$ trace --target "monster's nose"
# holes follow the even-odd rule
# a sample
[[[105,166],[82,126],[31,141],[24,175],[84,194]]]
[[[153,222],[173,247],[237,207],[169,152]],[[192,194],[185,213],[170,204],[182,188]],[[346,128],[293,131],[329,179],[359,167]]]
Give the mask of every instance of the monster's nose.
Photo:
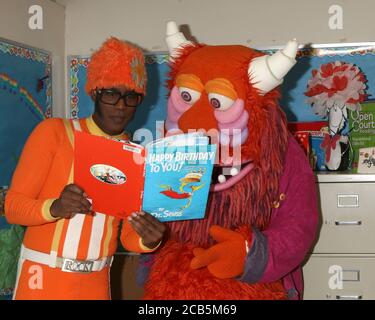
[[[207,94],[202,93],[200,99],[189,109],[182,114],[178,121],[178,125],[180,130],[187,133],[189,129],[197,129],[195,130],[203,129],[207,132],[213,129],[218,130],[218,126],[217,121],[214,115],[214,108],[209,104]]]

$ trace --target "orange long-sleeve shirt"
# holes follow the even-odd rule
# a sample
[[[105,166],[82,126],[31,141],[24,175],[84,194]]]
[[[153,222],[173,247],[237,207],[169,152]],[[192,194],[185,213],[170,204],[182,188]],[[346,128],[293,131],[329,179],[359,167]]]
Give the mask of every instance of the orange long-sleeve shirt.
[[[68,184],[73,183],[73,159],[74,131],[72,121],[54,118],[43,121],[35,128],[27,141],[16,169],[5,202],[5,214],[9,223],[27,226],[23,246],[34,250],[46,253],[54,252],[59,256],[78,259],[96,259],[113,255],[117,247],[118,232],[120,220],[114,217],[100,214],[94,216],[78,214],[73,219],[59,219],[51,216],[50,209],[52,202],[59,197],[64,187]],[[148,252],[152,251],[143,245],[140,238],[127,221],[124,221],[120,238],[123,245],[127,250],[135,252]],[[79,120],[81,130],[98,136],[108,136],[95,123],[91,117]]]

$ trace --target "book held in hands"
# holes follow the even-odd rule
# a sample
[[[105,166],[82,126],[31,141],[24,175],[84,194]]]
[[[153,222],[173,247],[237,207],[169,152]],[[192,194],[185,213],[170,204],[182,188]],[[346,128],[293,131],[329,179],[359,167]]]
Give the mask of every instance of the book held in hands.
[[[94,211],[123,218],[134,212],[142,210],[153,215],[161,221],[171,221],[204,218],[210,186],[213,167],[216,157],[216,145],[211,145],[208,138],[200,133],[179,134],[154,141],[144,146],[127,141],[111,139],[92,135],[82,132],[75,132],[74,182],[81,187],[92,201]]]

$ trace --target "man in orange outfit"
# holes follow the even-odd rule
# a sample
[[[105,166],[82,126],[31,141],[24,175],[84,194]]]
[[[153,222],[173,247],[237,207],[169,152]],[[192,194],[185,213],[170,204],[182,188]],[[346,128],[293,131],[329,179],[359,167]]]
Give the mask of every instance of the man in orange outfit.
[[[27,226],[20,257],[14,299],[110,299],[109,275],[112,258],[117,246],[118,231],[120,220],[111,216],[91,212],[91,205],[82,189],[73,183],[73,160],[74,130],[81,130],[94,135],[126,139],[127,137],[123,130],[134,115],[136,107],[140,104],[145,93],[146,79],[143,54],[137,47],[112,37],[94,54],[88,67],[88,75],[86,90],[95,102],[95,111],[91,117],[78,120],[48,119],[39,124],[28,139],[17,167],[5,203],[5,214],[9,223]],[[145,253],[154,251],[161,243],[165,230],[164,225],[146,212],[133,213],[123,224],[120,238],[123,245],[129,251]]]

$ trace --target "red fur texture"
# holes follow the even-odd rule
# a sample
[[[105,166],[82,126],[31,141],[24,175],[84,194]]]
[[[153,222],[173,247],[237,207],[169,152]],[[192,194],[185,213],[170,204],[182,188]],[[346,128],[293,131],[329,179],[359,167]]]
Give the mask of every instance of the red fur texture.
[[[248,81],[248,67],[250,60],[263,54],[241,46],[216,46],[193,45],[183,49],[180,56],[171,65],[169,90],[175,85],[175,78],[180,74],[195,74],[203,83],[216,78],[224,78],[232,83],[239,98],[245,100],[245,107],[249,114],[248,130],[250,135],[241,150],[242,159],[251,159],[254,163],[254,167],[249,174],[232,187],[224,191],[211,193],[205,218],[201,220],[194,220],[169,223],[172,238],[155,256],[155,263],[151,269],[149,280],[146,284],[145,299],[286,299],[285,292],[281,282],[262,284],[247,284],[234,279],[218,279],[211,275],[206,267],[196,270],[190,269],[190,262],[193,257],[192,251],[194,247],[200,246],[206,248],[215,244],[209,235],[209,226],[216,225],[234,230],[243,226],[254,227],[265,231],[270,221],[273,202],[278,199],[279,183],[283,170],[283,164],[287,145],[288,135],[285,115],[278,105],[279,92],[275,89],[263,96]],[[198,130],[196,114],[201,114],[203,118],[209,116],[204,112],[189,112],[194,106],[183,114],[183,126]],[[206,108],[207,112],[213,112],[212,108]]]
[[[147,283],[145,289],[146,293],[143,299],[152,300],[182,300],[180,299],[195,300],[261,300],[286,299],[285,291],[281,282],[249,284],[232,279],[218,279],[211,275],[206,268],[196,270],[190,269],[190,262],[193,257],[192,249],[196,246],[189,244],[183,244],[173,241],[168,241],[156,257]]]
[[[261,216],[257,219],[256,212],[251,205],[243,206],[243,201],[250,204],[251,193],[247,192],[254,181],[253,182],[251,173],[237,184],[228,190],[216,193],[211,193],[210,196],[205,218],[200,220],[189,220],[169,223],[172,238],[184,243],[191,243],[198,246],[207,247],[214,244],[208,233],[210,226],[217,225],[231,229],[235,229],[240,226],[245,225],[249,226],[256,225],[256,221],[261,220]],[[245,196],[239,198],[240,193]]]
[[[277,101],[279,94],[276,90],[261,98],[252,87],[248,84],[247,89],[246,107],[250,115],[249,126],[249,141],[242,149],[243,157],[250,157],[256,165],[250,174],[230,189],[216,193],[211,193],[205,219],[170,223],[172,234],[181,242],[191,242],[198,245],[206,245],[211,243],[208,234],[209,227],[214,224],[229,228],[236,228],[242,224],[254,226],[261,230],[265,229],[269,223],[273,202],[278,199],[279,180],[283,170],[283,162],[287,144],[288,135],[285,114],[279,107]]]
[[[170,68],[168,85],[170,91],[176,83],[175,80],[178,75],[184,73],[191,73],[198,77],[204,83],[215,78],[226,78],[232,83],[239,97],[245,101],[245,107],[249,114],[249,121],[248,125],[249,133],[249,137],[243,146],[241,153],[244,159],[252,159],[255,163],[259,164],[265,156],[264,152],[266,151],[266,155],[275,154],[274,159],[268,158],[270,163],[274,160],[278,163],[286,150],[287,136],[286,117],[283,111],[279,108],[278,101],[280,97],[279,91],[275,89],[268,93],[264,96],[260,95],[258,90],[249,83],[248,68],[252,59],[264,55],[254,50],[240,46],[208,46],[200,44],[186,46],[180,50],[180,55],[170,63]],[[196,118],[192,118],[190,124],[190,129],[196,129]],[[202,113],[200,117],[204,118],[206,114]]]
[[[236,228],[244,224],[254,226],[261,230],[265,229],[269,222],[273,202],[278,199],[278,185],[283,169],[283,162],[287,144],[288,135],[285,115],[278,105],[279,92],[274,90],[263,96],[249,83],[247,70],[250,60],[263,54],[253,50],[239,46],[207,46],[198,44],[187,46],[180,51],[181,55],[171,63],[171,68],[168,85],[170,90],[175,84],[174,80],[179,73],[191,73],[195,70],[195,74],[204,82],[212,77],[225,76],[232,81],[239,96],[245,100],[245,107],[249,114],[249,138],[242,147],[241,154],[244,159],[250,158],[255,163],[255,167],[246,178],[242,179],[238,184],[228,190],[210,195],[209,203],[205,220],[187,221],[170,224],[173,235],[176,235],[179,241],[190,242],[201,245],[209,244],[208,229],[210,225],[215,224],[230,228]],[[213,67],[203,70],[199,67],[205,63]],[[195,128],[195,119],[192,119],[191,128]],[[233,74],[234,67],[237,71]]]

